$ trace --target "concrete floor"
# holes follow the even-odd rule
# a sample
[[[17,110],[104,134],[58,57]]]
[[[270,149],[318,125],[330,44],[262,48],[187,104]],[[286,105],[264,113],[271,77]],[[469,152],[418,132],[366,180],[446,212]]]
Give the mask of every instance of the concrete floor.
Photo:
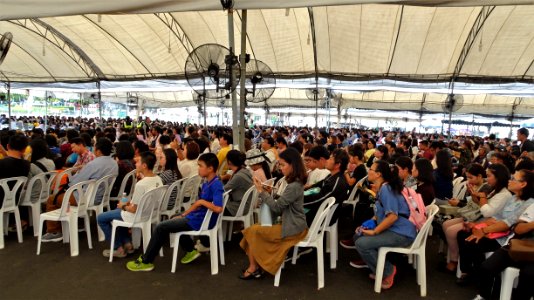
[[[246,265],[246,256],[238,245],[240,234],[234,236],[233,241],[225,243],[226,251],[226,266],[220,266],[218,275],[211,276],[209,255],[204,255],[190,265],[178,265],[175,275],[170,272],[172,256],[169,248],[165,248],[165,256],[156,258],[156,268],[153,272],[137,273],[128,271],[124,266],[127,261],[136,258],[138,254],[134,254],[126,259],[116,259],[112,264],[100,254],[107,245],[96,241],[96,229],[93,221],[92,227],[93,241],[93,250],[88,250],[85,232],[80,234],[80,254],[76,257],[69,257],[69,245],[60,243],[43,243],[40,256],[36,255],[36,240],[29,230],[25,232],[23,244],[16,243],[16,234],[10,233],[6,240],[5,248],[0,251],[0,299],[205,299],[252,299],[260,297],[264,299],[412,299],[419,298],[419,287],[416,283],[415,272],[404,258],[397,258],[398,274],[393,288],[376,295],[373,290],[373,282],[368,277],[368,271],[351,268],[348,263],[354,255],[354,250],[339,249],[339,259],[337,269],[333,270],[329,269],[329,259],[325,257],[325,288],[317,291],[316,257],[313,253],[302,257],[295,265],[287,264],[282,273],[280,287],[273,287],[273,276],[267,276],[261,280],[243,281],[237,277],[242,267]],[[427,248],[427,272],[428,290],[427,299],[471,299],[476,295],[474,286],[463,288],[456,286],[454,276],[435,271],[438,261],[444,259],[437,253],[438,237],[429,237]]]

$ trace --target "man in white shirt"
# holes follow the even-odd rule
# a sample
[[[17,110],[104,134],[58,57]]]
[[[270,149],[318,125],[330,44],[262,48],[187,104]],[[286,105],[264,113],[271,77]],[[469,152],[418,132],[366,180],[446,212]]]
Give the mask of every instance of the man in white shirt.
[[[305,163],[307,168],[311,170],[308,174],[307,182],[304,188],[307,188],[318,182],[323,180],[330,174],[329,170],[325,169],[326,161],[329,159],[330,155],[329,151],[323,146],[315,146],[309,150],[308,154],[305,158]]]
[[[161,178],[153,173],[153,169],[156,162],[156,156],[149,152],[143,152],[136,164],[136,169],[138,176],[143,177],[137,183],[131,200],[127,202],[118,202],[117,209],[100,214],[97,218],[97,222],[104,233],[107,242],[111,241],[112,228],[111,224],[113,220],[123,220],[129,222],[133,221],[139,202],[144,194],[158,187],[163,186]],[[124,257],[133,252],[133,248],[130,236],[128,232],[128,228],[122,227],[118,227],[116,230],[115,248],[113,252],[113,257]],[[109,257],[110,253],[108,248],[103,253],[103,257]]]

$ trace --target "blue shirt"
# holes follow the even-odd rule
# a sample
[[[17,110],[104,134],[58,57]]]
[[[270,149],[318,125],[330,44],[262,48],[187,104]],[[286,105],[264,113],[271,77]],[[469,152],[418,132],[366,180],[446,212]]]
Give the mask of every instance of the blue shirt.
[[[109,156],[101,156],[96,158],[80,169],[80,171],[74,175],[69,182],[69,186],[72,186],[80,182],[88,180],[98,180],[108,175],[118,175],[118,164],[114,159]],[[96,195],[95,204],[99,204],[102,200],[104,192],[102,184],[97,191]],[[75,192],[75,197],[77,200],[77,196]]]
[[[379,224],[385,219],[388,214],[393,213],[398,216],[398,219],[387,229],[396,233],[410,238],[415,239],[417,233],[415,225],[410,222],[408,218],[400,215],[408,216],[411,214],[407,203],[403,196],[394,192],[388,184],[383,184],[378,193],[375,208],[375,214],[377,218],[377,224]]]
[[[215,206],[222,207],[223,205],[223,198],[224,188],[221,182],[218,177],[214,177],[211,181],[203,183],[201,188],[201,192],[199,198],[213,203]],[[208,209],[204,206],[200,206],[199,208],[189,213],[186,217],[188,220],[188,224],[191,228],[195,230],[199,230],[201,226]],[[217,214],[213,212],[210,222],[209,228],[214,228],[217,218]]]

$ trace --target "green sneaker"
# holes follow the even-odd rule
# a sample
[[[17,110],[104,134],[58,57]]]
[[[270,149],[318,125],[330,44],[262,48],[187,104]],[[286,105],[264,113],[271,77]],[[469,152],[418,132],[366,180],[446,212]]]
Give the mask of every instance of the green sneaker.
[[[187,264],[195,260],[196,259],[201,255],[197,250],[193,250],[193,251],[186,253],[186,255],[181,259],[181,263],[183,264]]]
[[[128,270],[136,272],[137,271],[152,271],[154,268],[154,264],[150,263],[143,263],[142,257],[140,255],[139,258],[134,261],[131,261],[126,264],[126,266]]]

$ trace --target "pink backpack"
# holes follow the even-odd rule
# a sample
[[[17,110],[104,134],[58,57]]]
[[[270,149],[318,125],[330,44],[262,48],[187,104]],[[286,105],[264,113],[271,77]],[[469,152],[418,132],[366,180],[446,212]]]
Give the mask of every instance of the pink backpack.
[[[427,219],[426,212],[426,208],[421,195],[414,190],[406,187],[402,190],[402,194],[405,199],[410,211],[410,214],[408,218],[410,222],[412,222],[416,227],[418,232],[423,226]]]

